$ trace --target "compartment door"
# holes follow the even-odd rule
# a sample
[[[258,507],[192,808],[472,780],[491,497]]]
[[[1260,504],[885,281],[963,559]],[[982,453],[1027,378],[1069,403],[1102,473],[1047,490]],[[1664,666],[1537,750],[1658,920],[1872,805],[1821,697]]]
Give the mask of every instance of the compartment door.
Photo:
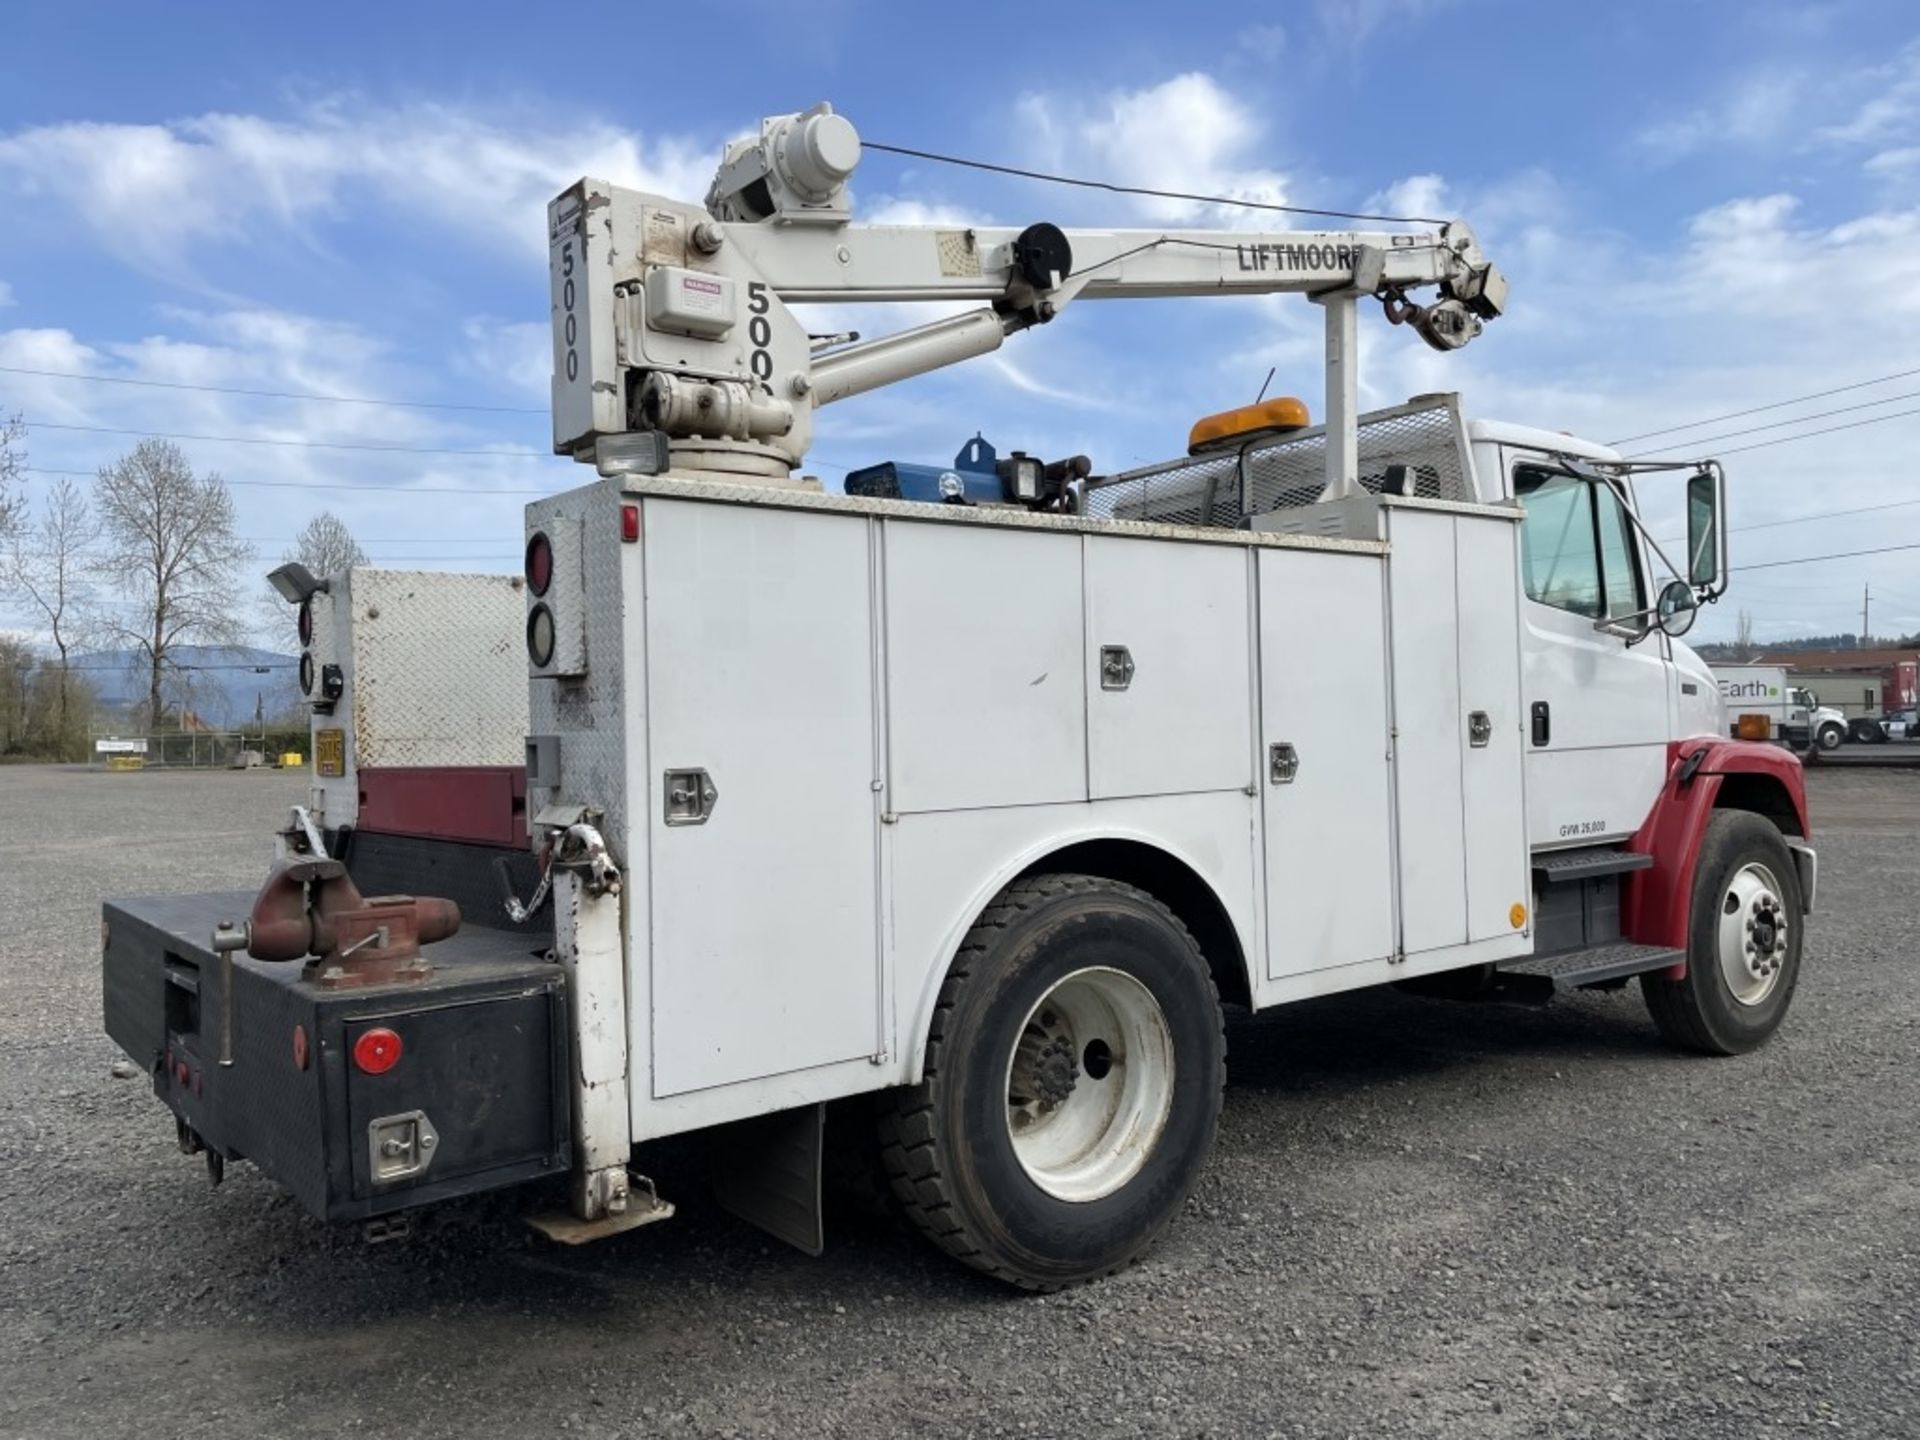
[[[1530,875],[1523,786],[1526,717],[1522,700],[1519,646],[1518,525],[1508,520],[1459,516],[1455,522],[1461,695],[1469,730],[1464,757],[1464,844],[1468,939],[1474,941],[1514,934],[1512,905],[1530,905]],[[1485,727],[1475,730],[1475,715],[1485,715]]]
[[[1397,803],[1402,947],[1407,955],[1465,943],[1468,938],[1463,766],[1467,721],[1461,693],[1461,651],[1456,592],[1455,516],[1395,506],[1390,511],[1390,576]]]
[[[1260,643],[1261,756],[1268,933],[1267,975],[1270,979],[1388,957],[1395,947],[1382,559],[1369,555],[1263,549],[1258,552]],[[1289,780],[1284,762],[1277,773],[1273,764],[1273,746],[1289,746],[1294,763]]]
[[[629,696],[630,713],[650,712],[633,792],[650,796],[653,1095],[662,1097],[869,1056],[883,1047],[879,1009],[874,645],[871,627],[869,521],[854,515],[814,515],[729,504],[648,500],[645,512],[647,693]],[[704,770],[716,792],[704,821],[669,815],[666,777]]]
[[[1086,547],[1088,760],[1092,799],[1242,789],[1250,780],[1252,714],[1248,551],[1244,547],[1090,536]]]

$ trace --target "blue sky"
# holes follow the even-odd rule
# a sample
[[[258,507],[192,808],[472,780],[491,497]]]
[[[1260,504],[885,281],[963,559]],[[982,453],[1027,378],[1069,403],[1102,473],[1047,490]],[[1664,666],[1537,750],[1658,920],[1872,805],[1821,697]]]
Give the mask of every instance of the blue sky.
[[[343,405],[0,373],[0,410],[28,419],[32,496],[60,469],[90,473],[138,438],[59,425],[304,442],[280,446],[183,439],[192,461],[233,481],[243,531],[271,561],[316,509],[339,512],[378,558],[405,565],[510,568],[526,499],[588,478],[548,452],[544,201],[582,172],[698,200],[726,139],[775,114],[828,98],[870,138],[1149,186],[1465,216],[1513,282],[1513,310],[1468,351],[1444,358],[1374,321],[1364,331],[1369,402],[1459,388],[1472,412],[1610,439],[1920,366],[1920,15],[1903,3],[1522,3],[1518,0],[1378,0],[1264,5],[971,6],[959,13],[906,4],[510,7],[19,6],[0,57],[0,367],[484,407],[470,410]],[[1003,449],[1086,453],[1104,470],[1178,454],[1194,416],[1251,398],[1269,367],[1318,408],[1318,313],[1295,299],[1080,306],[995,357],[822,411],[815,454],[831,484],[845,463],[946,457],[978,427]],[[1729,456],[1739,565],[1920,540],[1919,416]],[[1252,227],[1248,212],[1133,201],[869,155],[855,180],[856,212],[868,218]],[[1699,630],[1711,638],[1749,608],[1762,636],[1857,628],[1862,581],[1873,583],[1875,630],[1920,629],[1920,551],[1753,571]],[[1889,399],[1810,429],[1920,406],[1918,377],[1688,433],[1705,437],[1801,413]],[[313,444],[413,447],[424,454],[317,448]],[[1796,433],[1785,427],[1725,441],[1726,448]],[[1782,525],[1796,515],[1891,507]]]

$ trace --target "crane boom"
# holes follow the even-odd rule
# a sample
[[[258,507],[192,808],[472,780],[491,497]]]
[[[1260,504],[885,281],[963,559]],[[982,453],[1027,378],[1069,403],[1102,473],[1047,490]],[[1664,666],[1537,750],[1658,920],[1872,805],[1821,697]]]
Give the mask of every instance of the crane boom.
[[[1327,311],[1328,494],[1349,493],[1354,482],[1355,302],[1371,294],[1439,349],[1463,346],[1506,307],[1506,283],[1462,221],[1422,233],[1367,231],[1064,230],[1046,221],[1027,226],[866,226],[853,223],[846,185],[861,155],[852,125],[825,105],[763,122],[760,135],[730,145],[703,208],[583,178],[549,206],[554,335],[554,448],[613,472],[674,468],[780,483],[804,461],[816,407],[990,352],[1016,331],[1049,322],[1075,300],[1301,293]],[[790,306],[912,301],[983,302],[979,307],[878,338],[809,336]],[[1415,303],[1409,292],[1437,291],[1428,303]]]

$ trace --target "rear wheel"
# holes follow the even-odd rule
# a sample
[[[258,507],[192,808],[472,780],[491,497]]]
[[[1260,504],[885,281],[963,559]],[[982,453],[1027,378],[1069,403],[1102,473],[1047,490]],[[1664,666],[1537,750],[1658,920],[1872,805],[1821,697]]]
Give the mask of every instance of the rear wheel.
[[[1190,933],[1163,905],[1142,890],[1098,877],[1047,874],[1018,881],[997,897],[970,933],[940,994],[921,1084],[882,1097],[882,1158],[907,1216],[937,1244],[966,1263],[1024,1289],[1051,1290],[1120,1270],[1145,1253],[1178,1213],[1212,1146],[1225,1078],[1222,1018],[1211,975]]]
[[[1703,839],[1693,887],[1686,977],[1676,981],[1658,973],[1642,976],[1642,988],[1651,1014],[1666,1039],[1683,1048],[1716,1056],[1743,1053],[1761,1044],[1785,1018],[1798,979],[1804,924],[1797,870],[1782,835],[1770,821],[1748,812],[1727,810],[1714,813]]]

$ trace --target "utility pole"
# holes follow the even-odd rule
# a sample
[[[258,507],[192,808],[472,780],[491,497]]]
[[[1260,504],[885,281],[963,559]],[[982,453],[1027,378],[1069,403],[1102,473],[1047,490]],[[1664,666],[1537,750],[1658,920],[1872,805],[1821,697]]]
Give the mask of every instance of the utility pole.
[[[1863,604],[1861,634],[1861,648],[1868,648],[1870,607],[1870,582],[1863,583]]]

